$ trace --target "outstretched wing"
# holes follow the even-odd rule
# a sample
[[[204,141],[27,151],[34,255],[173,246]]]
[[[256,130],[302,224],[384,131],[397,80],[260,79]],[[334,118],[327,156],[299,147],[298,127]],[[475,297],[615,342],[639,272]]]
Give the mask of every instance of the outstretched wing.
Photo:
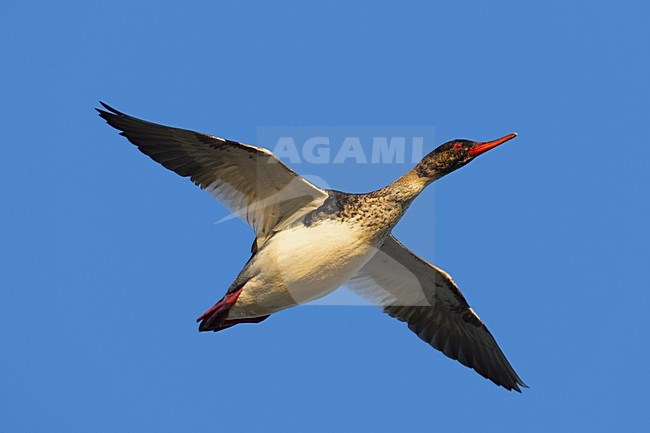
[[[450,276],[440,269],[422,260],[401,244],[391,234],[375,256],[346,284],[353,290],[383,308],[385,312],[403,322],[423,340],[446,355],[473,369],[486,378],[507,389],[521,392],[520,387],[527,387],[513,369],[486,326],[469,306],[464,297]]]
[[[258,246],[262,244],[274,228],[292,219],[297,213],[302,214],[318,207],[327,196],[326,192],[310,183],[290,169],[266,149],[187,130],[160,125],[135,118],[102,103],[106,110],[98,109],[99,115],[115,128],[142,152],[169,169],[182,176],[187,177],[222,203],[233,213],[248,223],[256,232]]]

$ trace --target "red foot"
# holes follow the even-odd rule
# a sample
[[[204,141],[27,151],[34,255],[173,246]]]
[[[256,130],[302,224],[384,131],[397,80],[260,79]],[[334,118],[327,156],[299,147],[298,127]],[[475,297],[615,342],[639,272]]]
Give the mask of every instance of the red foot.
[[[216,304],[197,319],[197,322],[201,322],[199,329],[200,331],[209,330],[217,330],[222,328],[230,310],[237,300],[240,295],[243,288],[239,288],[238,290],[227,294]]]

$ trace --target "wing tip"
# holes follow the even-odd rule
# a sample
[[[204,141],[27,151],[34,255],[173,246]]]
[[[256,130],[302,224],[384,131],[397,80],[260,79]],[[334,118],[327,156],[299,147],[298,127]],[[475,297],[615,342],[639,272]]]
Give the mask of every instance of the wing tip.
[[[100,100],[99,103],[109,112],[115,115],[119,115],[123,116],[125,114],[121,112],[112,107],[106,103]],[[101,113],[101,112],[105,112],[105,111],[98,108],[95,109]]]
[[[104,109],[95,107],[95,109],[100,117],[107,122],[107,124],[116,129],[120,131],[120,135],[130,138],[124,132],[128,122],[135,120],[137,120],[114,108],[103,101],[98,101]],[[147,123],[143,121],[139,122]]]
[[[518,385],[517,390],[520,393],[522,393],[521,387],[522,388],[526,389],[530,389],[530,387],[520,379],[518,379],[517,384]],[[519,388],[520,386],[521,388]]]
[[[112,126],[117,127],[114,123],[118,118],[123,118],[128,117],[127,115],[114,108],[102,101],[99,102],[103,108],[95,108],[99,116]]]
[[[522,388],[526,389],[530,389],[530,387],[525,383],[517,376],[516,375],[513,382],[508,384],[495,382],[493,379],[489,378],[488,379],[495,383],[499,386],[504,387],[506,390],[511,391],[515,391],[521,394],[522,394]]]

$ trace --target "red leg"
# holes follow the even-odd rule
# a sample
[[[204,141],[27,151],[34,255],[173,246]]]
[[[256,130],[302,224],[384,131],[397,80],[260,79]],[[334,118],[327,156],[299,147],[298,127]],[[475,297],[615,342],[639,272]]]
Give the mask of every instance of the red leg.
[[[237,300],[240,295],[243,287],[233,292],[228,293],[216,304],[197,319],[197,322],[201,322],[199,329],[200,331],[211,330],[217,330],[223,326],[230,310]]]

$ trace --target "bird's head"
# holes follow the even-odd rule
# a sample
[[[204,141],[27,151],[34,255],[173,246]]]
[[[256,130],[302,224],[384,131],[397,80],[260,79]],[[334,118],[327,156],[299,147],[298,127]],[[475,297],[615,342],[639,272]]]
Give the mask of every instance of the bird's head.
[[[419,164],[415,167],[417,173],[420,177],[427,178],[429,182],[436,180],[467,164],[479,155],[504,143],[517,136],[515,132],[491,141],[483,142],[478,142],[462,139],[458,139],[447,142],[443,144],[425,156]]]

